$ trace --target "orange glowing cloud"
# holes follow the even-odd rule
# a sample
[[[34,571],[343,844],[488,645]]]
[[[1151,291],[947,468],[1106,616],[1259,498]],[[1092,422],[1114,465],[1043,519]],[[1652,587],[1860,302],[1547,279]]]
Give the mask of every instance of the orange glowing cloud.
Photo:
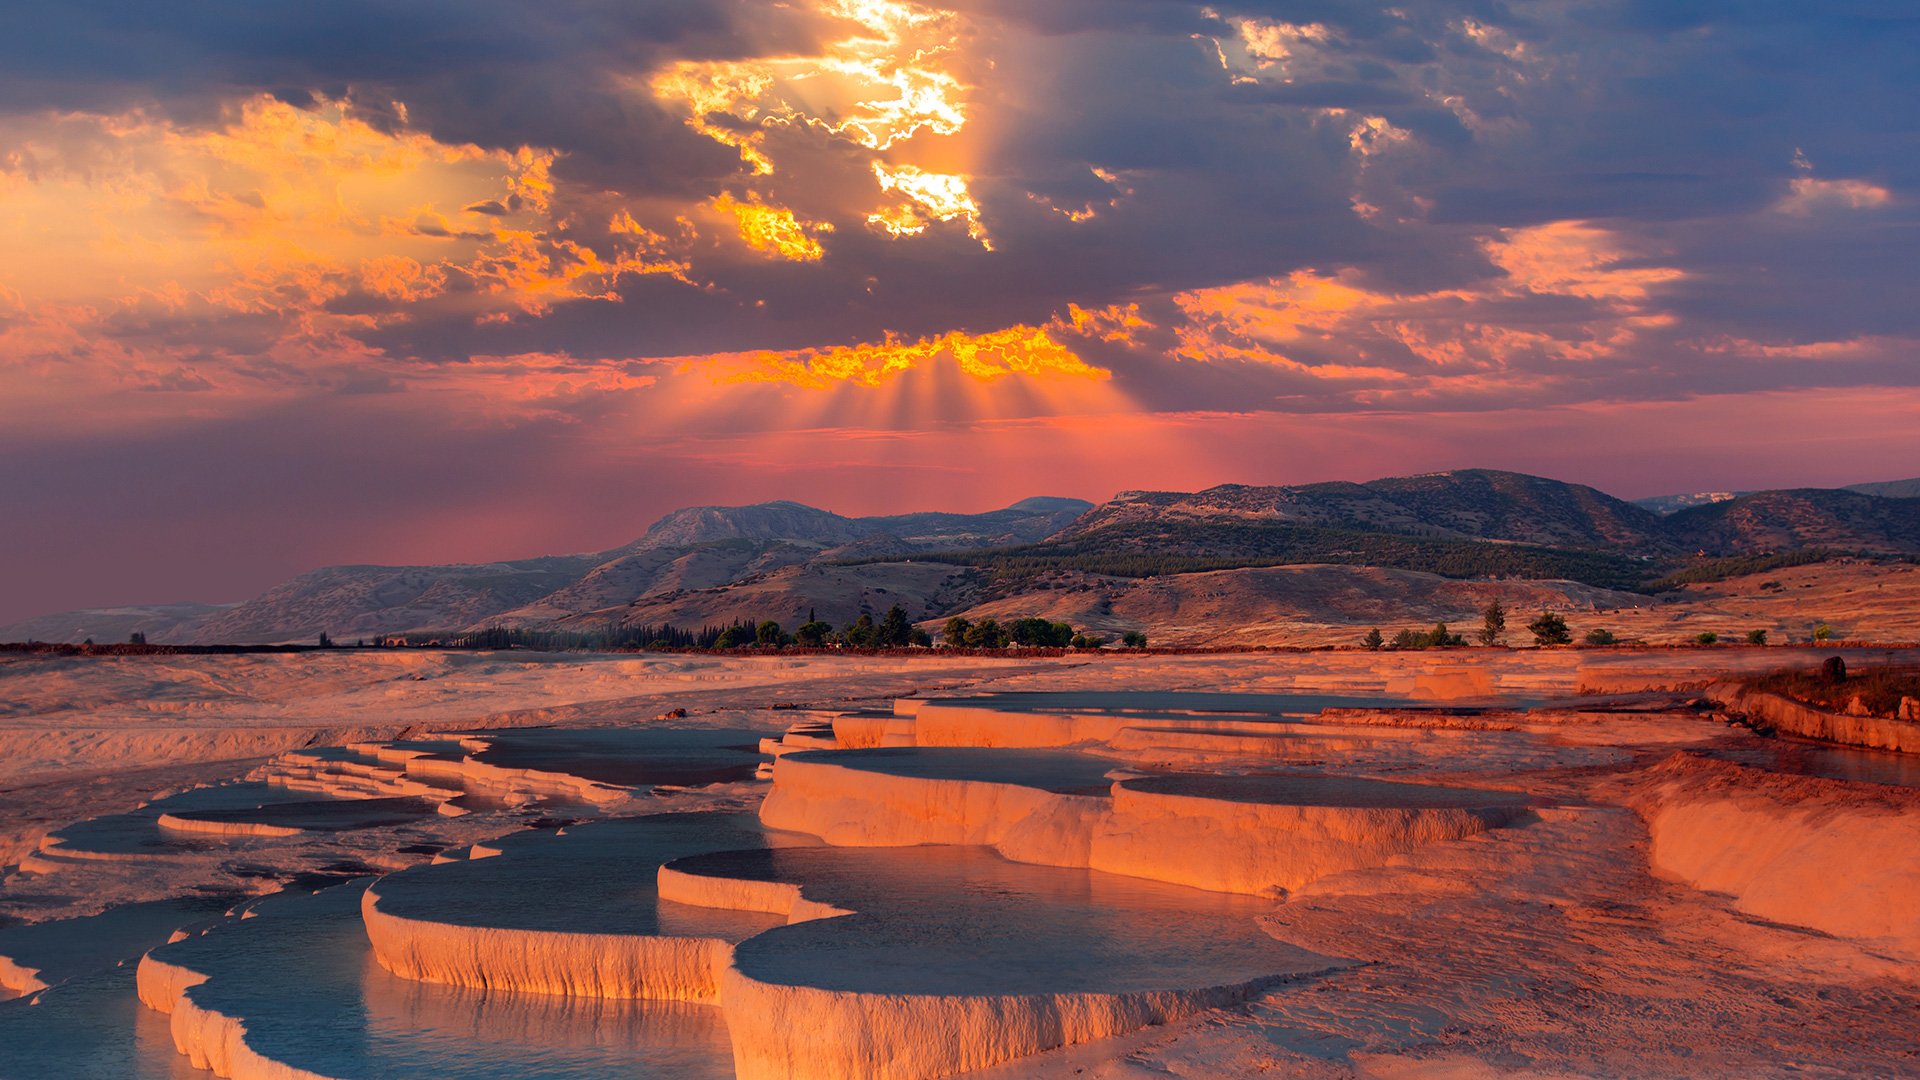
[[[1639,264],[1611,232],[1584,222],[1568,221],[1503,231],[1482,241],[1486,255],[1506,276],[1489,286],[1414,294],[1387,293],[1368,288],[1352,273],[1323,274],[1303,269],[1284,278],[1189,291],[1173,298],[1186,320],[1175,328],[1177,357],[1188,360],[1259,362],[1322,379],[1427,388],[1439,377],[1454,391],[1470,393],[1523,388],[1539,378],[1518,369],[1527,361],[1591,361],[1624,354],[1649,330],[1675,322],[1653,302],[1659,287],[1683,276],[1675,268]],[[1516,318],[1514,306],[1542,300],[1579,301],[1549,317]]]
[[[825,252],[817,236],[832,231],[833,226],[826,222],[801,222],[791,209],[769,205],[757,194],[749,192],[745,200],[735,199],[730,192],[724,192],[706,204],[712,211],[732,218],[740,238],[752,249],[767,255],[791,261],[806,262],[821,260]]]
[[[964,374],[986,383],[1014,375],[1033,377],[1065,377],[1098,381],[1110,378],[1109,371],[1089,364],[1057,338],[1063,327],[1056,321],[1040,326],[1020,325],[978,335],[958,331],[908,342],[891,335],[876,343],[788,352],[766,351],[718,355],[698,362],[710,368],[722,383],[781,382],[818,391],[844,383],[877,388],[896,376],[940,358],[951,360]]]
[[[993,246],[980,220],[980,209],[968,189],[966,176],[930,173],[911,165],[892,166],[876,161],[871,166],[883,192],[896,193],[902,197],[902,202],[869,215],[867,222],[894,236],[913,236],[926,230],[931,221],[963,220],[970,236],[990,252]]]
[[[1887,188],[1867,181],[1855,179],[1821,179],[1810,176],[1800,176],[1790,181],[1788,194],[1775,205],[1777,212],[1795,216],[1806,216],[1825,209],[1861,210],[1885,207],[1893,202],[1892,192]]]
[[[175,311],[195,306],[249,313],[315,309],[357,287],[390,301],[412,303],[446,294],[455,275],[475,283],[476,313],[501,307],[541,311],[557,298],[599,297],[624,273],[679,273],[685,264],[660,250],[664,238],[641,230],[597,251],[568,236],[551,214],[553,151],[527,147],[511,152],[440,143],[421,132],[380,130],[357,118],[345,102],[322,102],[304,109],[264,96],[241,102],[212,127],[196,128],[145,116],[61,115],[13,119],[8,136],[19,147],[3,169],[10,195],[0,207],[0,268],[0,281],[29,300],[141,308],[163,297]]]
[[[929,140],[955,136],[967,125],[966,24],[958,13],[906,0],[829,0],[816,9],[832,28],[822,52],[805,56],[778,54],[740,60],[679,62],[655,74],[644,87],[658,99],[683,110],[690,128],[737,151],[751,175],[768,178],[780,171],[769,137],[817,138],[864,150],[882,196],[894,196],[867,214],[867,223],[896,238],[920,235],[934,222],[962,220],[973,239],[991,247],[967,173],[950,167],[957,151],[951,145],[940,152],[947,163],[939,172],[896,156]],[[801,224],[753,210],[751,223],[743,215],[741,233],[756,249],[786,258],[816,259],[817,241],[796,236]],[[739,212],[728,194],[728,211]]]

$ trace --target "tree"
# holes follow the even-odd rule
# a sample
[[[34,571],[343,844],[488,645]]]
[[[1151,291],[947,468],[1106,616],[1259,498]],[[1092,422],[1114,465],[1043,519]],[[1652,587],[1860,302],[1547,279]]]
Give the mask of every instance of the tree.
[[[1589,631],[1584,638],[1585,644],[1592,646],[1610,646],[1617,643],[1617,639],[1611,631],[1603,628]]]
[[[1077,649],[1099,649],[1108,644],[1109,640],[1102,636],[1087,634],[1075,634],[1070,643],[1071,647]]]
[[[1008,631],[1014,643],[1025,647],[1064,647],[1071,643],[1075,631],[1069,624],[1052,622],[1046,619],[1037,617],[1028,617],[1017,620],[1010,625]]]
[[[129,637],[129,644],[143,646],[147,645],[147,635],[142,631],[133,631]]]
[[[920,647],[931,647],[933,643],[932,636],[925,630],[917,626],[910,627],[909,645]]]
[[[842,633],[848,645],[858,647],[870,647],[877,644],[877,628],[870,613],[862,613],[855,622]]]
[[[1527,628],[1534,636],[1538,646],[1549,646],[1570,644],[1573,639],[1565,619],[1550,610],[1543,610],[1540,616],[1528,624]]]
[[[1507,611],[1500,601],[1496,598],[1483,609],[1483,625],[1477,636],[1482,645],[1491,647],[1503,643]]]
[[[790,640],[779,623],[774,620],[769,619],[761,622],[757,625],[755,632],[756,643],[760,645],[777,647],[787,645]]]
[[[1704,631],[1695,636],[1695,641],[1698,645],[1712,645],[1717,643],[1718,639],[1717,633],[1710,631]]]
[[[327,632],[323,630],[319,635],[318,640],[318,647],[322,649],[330,649],[334,647],[334,643]]]
[[[1383,646],[1385,639],[1377,627],[1372,629],[1362,639],[1363,646],[1371,650],[1378,650]]]
[[[1829,640],[1833,637],[1833,630],[1829,625],[1823,622],[1817,625],[1812,632],[1812,637],[1815,642],[1825,642]]]
[[[912,626],[903,608],[896,604],[889,608],[876,632],[876,644],[885,647],[905,647],[912,642]]]
[[[1427,642],[1429,646],[1437,648],[1464,646],[1466,642],[1465,637],[1451,632],[1446,623],[1442,621],[1437,623],[1427,636]]]
[[[1134,649],[1145,649],[1148,643],[1147,635],[1143,632],[1138,630],[1130,630],[1123,633],[1122,642],[1126,647]]]
[[[803,647],[818,648],[825,646],[832,632],[831,624],[810,617],[809,620],[796,628],[793,635],[795,642]]]
[[[988,618],[973,624],[968,628],[966,636],[966,645],[975,648],[1003,648],[1010,643],[1011,638],[1007,631],[998,624],[996,620]]]
[[[731,649],[743,647],[752,644],[756,641],[756,633],[753,627],[743,624],[726,627],[715,640],[714,647],[720,649]]]
[[[960,616],[955,616],[946,621],[942,633],[942,638],[949,647],[961,647],[965,645],[971,625],[968,620]]]
[[[1765,646],[1768,642],[1768,632],[1764,629],[1755,629],[1748,632],[1746,636],[1746,640],[1749,645]]]
[[[1427,634],[1409,629],[1401,629],[1389,643],[1390,648],[1396,650],[1415,650],[1427,648],[1428,640]]]

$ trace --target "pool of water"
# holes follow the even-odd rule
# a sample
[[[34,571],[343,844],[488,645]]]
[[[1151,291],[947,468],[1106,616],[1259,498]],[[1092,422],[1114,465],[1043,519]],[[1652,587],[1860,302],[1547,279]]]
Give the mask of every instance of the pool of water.
[[[1771,771],[1909,788],[1920,788],[1920,755],[1832,746],[1788,738],[1780,738],[1763,747],[1713,750],[1704,752],[1709,756]]]
[[[961,747],[915,747],[796,752],[787,756],[799,761],[816,761],[859,770],[898,776],[943,780],[967,780],[1010,784],[1063,794],[1108,795],[1112,782],[1107,773],[1123,765],[1112,760],[1069,751],[1025,750]]]
[[[738,729],[675,729],[644,727],[596,729],[523,729],[481,732],[491,746],[472,755],[480,762],[506,768],[562,773],[601,783],[632,787],[660,785],[691,786],[750,779],[765,758],[758,753],[758,741],[766,732]]]
[[[1229,776],[1186,774],[1125,780],[1124,787],[1132,791],[1248,803],[1348,808],[1459,809],[1501,806],[1524,806],[1529,801],[1525,795],[1509,792],[1325,775],[1257,775]]]
[[[1329,708],[1391,708],[1415,705],[1413,700],[1386,694],[1351,695],[1173,691],[1072,691],[1056,692],[1026,691],[937,699],[937,703],[1030,712],[1097,712],[1136,715],[1146,718],[1190,716],[1194,714],[1229,714],[1250,716],[1295,717],[1312,715]]]
[[[785,921],[767,914],[695,907],[659,899],[656,888],[657,868],[666,861],[694,854],[800,840],[793,837],[769,836],[753,816],[715,813],[683,813],[592,823],[569,828],[562,834],[534,830],[489,844],[502,850],[499,856],[419,867],[386,876],[375,887],[383,913],[453,925],[551,931],[711,937],[735,942]]]
[[[259,917],[225,924],[208,934],[166,947],[160,955],[213,975],[190,993],[201,1004],[244,1019],[250,1044],[276,1062],[346,1080],[400,1077],[554,1080],[617,1076],[642,1080],[716,1080],[734,1076],[727,1027],[718,1008],[673,1002],[589,1000],[462,989],[399,979],[373,961],[359,917],[360,887],[350,884],[309,896],[275,898],[258,906]]]
[[[878,849],[799,848],[722,853],[679,860],[672,868],[703,876],[798,883],[807,897],[857,914],[774,928],[737,946],[736,965],[749,976],[767,982],[878,994],[951,994],[1110,993],[1224,986],[1325,965],[1323,959],[1275,940],[1259,930],[1258,917],[1273,908],[1272,901],[1171,885],[1090,870],[1019,864],[981,847],[928,846]]]

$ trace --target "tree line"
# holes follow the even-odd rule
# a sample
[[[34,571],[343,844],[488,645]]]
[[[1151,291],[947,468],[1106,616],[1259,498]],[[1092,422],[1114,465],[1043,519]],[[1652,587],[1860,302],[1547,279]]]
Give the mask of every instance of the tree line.
[[[840,629],[816,617],[813,611],[790,632],[776,619],[747,619],[689,630],[669,623],[562,630],[495,626],[453,635],[384,635],[373,640],[376,647],[421,645],[494,650],[517,648],[550,651],[675,650],[718,651],[746,648],[900,648],[933,646],[933,636],[913,623],[905,610],[896,603],[878,621],[868,612]],[[949,647],[998,649],[1013,646],[1039,648],[1100,648],[1110,643],[1108,638],[1082,633],[1069,624],[1030,616],[1003,624],[991,618],[973,621],[957,616],[946,622],[941,640]],[[1143,632],[1128,631],[1121,640],[1129,648],[1144,648],[1148,640]],[[333,640],[322,632],[321,647],[333,647]]]

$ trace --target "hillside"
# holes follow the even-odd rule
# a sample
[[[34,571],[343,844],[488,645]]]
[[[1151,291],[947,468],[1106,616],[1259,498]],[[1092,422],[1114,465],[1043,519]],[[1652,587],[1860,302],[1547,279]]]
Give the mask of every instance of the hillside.
[[[1841,550],[1910,553],[1920,551],[1920,499],[1879,497],[1852,491],[1821,489],[1795,489],[1757,492],[1727,500],[1679,510],[1662,521],[1673,540],[1685,548],[1716,555],[1733,555],[1816,547]]]
[[[1666,515],[1577,484],[1494,470],[1458,470],[1370,481],[1281,486],[1222,485],[1195,492],[1125,492],[1098,506],[1072,499],[1035,498],[976,515],[937,511],[852,518],[794,502],[694,507],[664,515],[631,543],[597,553],[445,566],[335,566],[300,575],[243,604],[74,611],[0,629],[0,639],[122,641],[135,628],[156,642],[247,643],[315,640],[323,630],[342,642],[397,633],[431,637],[485,627],[591,630],[672,624],[690,629],[764,617],[795,624],[811,610],[838,627],[898,603],[916,620],[935,622],[964,611],[1048,614],[1094,628],[1140,628],[1193,640],[1216,621],[1240,627],[1205,632],[1288,638],[1287,626],[1337,628],[1462,618],[1492,595],[1511,596],[1517,605],[1653,610],[1673,597],[1649,590],[1870,553],[1901,560],[1920,554],[1920,499],[1844,490],[1801,489],[1698,498]],[[1691,604],[1702,595],[1690,585],[1677,594]]]
[[[0,629],[0,640],[63,642],[95,641],[103,644],[127,641],[133,632],[139,632],[155,643],[185,641],[209,620],[233,605],[190,603],[139,605],[110,608],[76,610],[32,618]]]
[[[1057,538],[1064,540],[1125,525],[1187,523],[1306,526],[1462,540],[1493,541],[1579,549],[1614,549],[1645,553],[1668,548],[1659,515],[1588,487],[1514,473],[1486,470],[1460,470],[1361,483],[1330,483],[1279,487],[1219,486],[1195,493],[1126,492],[1086,514]]]
[[[330,567],[300,575],[253,600],[231,607],[199,624],[191,636],[194,643],[311,641],[324,631],[343,641],[426,627],[459,626],[477,622],[537,599],[579,576],[594,564],[593,556],[555,556],[510,562],[470,565],[386,567],[372,566]]]
[[[1844,490],[1886,498],[1920,498],[1920,477],[1902,480],[1877,482],[1848,485]]]
[[[1238,569],[1136,579],[1077,576],[1049,582],[1050,588],[984,602],[959,612],[968,619],[993,618],[1003,622],[1034,614],[1113,638],[1129,630],[1144,630],[1156,646],[1355,645],[1368,628],[1379,627],[1389,636],[1401,628],[1427,629],[1440,620],[1466,631],[1478,625],[1485,605],[1498,598],[1518,615],[1550,608],[1566,613],[1655,604],[1649,597],[1560,581],[1508,581],[1460,580],[1429,574],[1371,567],[1308,565]],[[927,622],[928,630],[938,632],[938,622]],[[1526,618],[1514,618],[1516,630]]]

